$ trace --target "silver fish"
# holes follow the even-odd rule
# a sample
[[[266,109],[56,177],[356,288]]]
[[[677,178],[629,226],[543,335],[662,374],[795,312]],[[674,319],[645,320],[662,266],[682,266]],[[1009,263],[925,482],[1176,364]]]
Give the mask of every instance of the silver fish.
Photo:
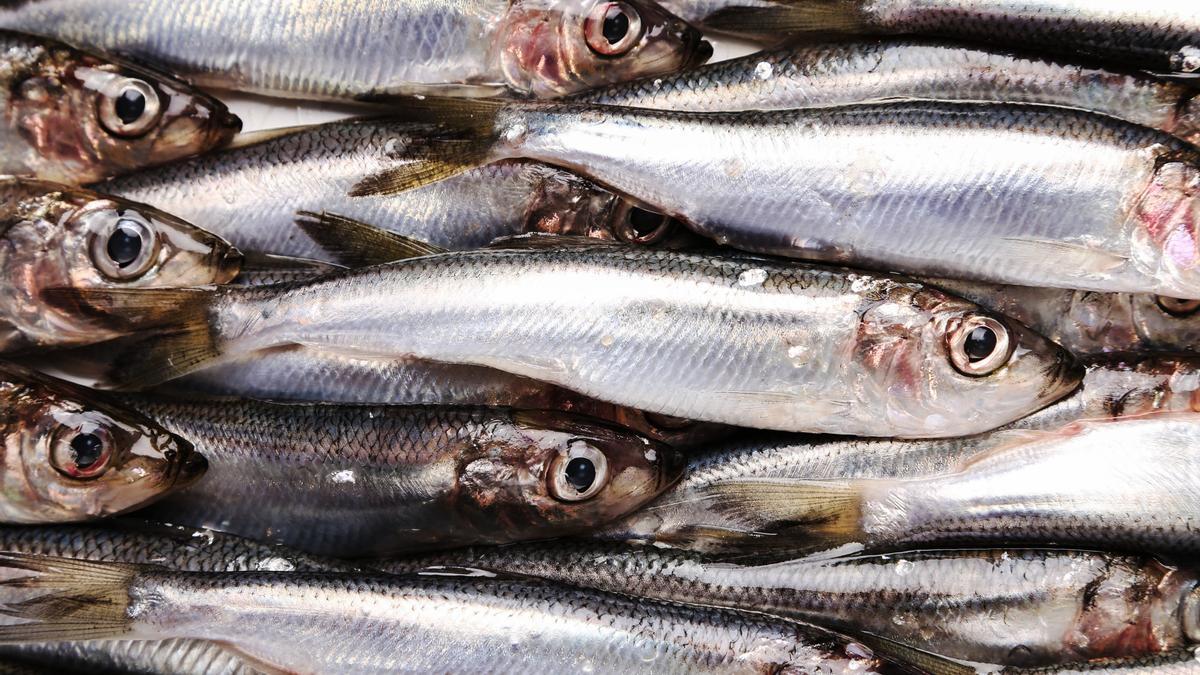
[[[297,211],[330,212],[445,248],[455,250],[480,248],[499,238],[532,232],[586,236],[647,244],[681,236],[674,221],[642,212],[620,198],[568,172],[531,162],[506,162],[476,169],[454,178],[407,193],[392,196],[357,198],[349,195],[355,184],[373,174],[420,160],[427,151],[423,140],[430,132],[429,126],[371,117],[267,134],[261,141],[241,141],[236,148],[99,184],[94,189],[155,205],[222,236],[243,250],[328,260],[329,252],[296,226]]]
[[[964,0],[786,0],[763,7],[748,7],[757,3],[738,0],[734,5],[712,12],[702,21],[706,27],[738,35],[778,40],[788,36],[811,35],[911,34],[940,36],[971,42],[985,42],[1026,46],[1041,51],[1075,56],[1081,54],[1146,70],[1188,76],[1200,73],[1200,18],[1191,6],[1172,0],[1155,0],[1129,5],[1109,0],[996,0],[983,6]]]
[[[71,184],[85,183],[197,154],[228,143],[241,127],[241,123],[222,103],[170,75],[109,57],[84,52],[52,40],[0,30],[0,109],[4,109],[4,124],[0,126],[0,173],[28,175]]]
[[[708,562],[694,554],[648,548],[626,548],[569,543],[458,551],[380,564],[380,568],[397,573],[448,566],[478,568],[501,574],[509,572],[646,598],[753,610],[847,630],[877,635],[951,658],[990,664],[1022,666],[1065,664],[1099,658],[1133,658],[1171,652],[1200,642],[1200,589],[1195,572],[1166,566],[1150,558],[1087,552],[1020,550],[912,552],[893,556],[863,556],[751,566]]]
[[[54,183],[18,178],[0,178],[0,352],[6,353],[94,344],[123,334],[106,330],[78,307],[48,307],[42,296],[46,289],[56,287],[154,287],[199,285],[228,282],[238,273],[242,255],[222,239],[149,206]]]
[[[769,429],[909,437],[953,436],[993,429],[1061,398],[1077,385],[1082,374],[1069,354],[1017,324],[901,278],[754,258],[698,255],[587,243],[562,248],[553,240],[551,249],[493,250],[436,255],[323,277],[307,283],[257,289],[130,291],[66,289],[53,293],[61,302],[89,305],[122,329],[160,327],[172,333],[133,346],[115,360],[109,380],[134,385],[154,384],[202,368],[205,362],[294,343],[364,354],[490,367],[555,384],[604,401],[679,418]]]
[[[5,573],[29,572],[10,582],[43,594],[4,608],[9,615],[32,620],[24,624],[0,626],[0,641],[39,641],[79,635],[133,639],[189,638],[225,642],[257,661],[288,672],[347,673],[436,672],[458,670],[499,673],[588,671],[598,673],[876,672],[881,664],[869,650],[821,631],[788,621],[725,610],[682,606],[595,592],[541,581],[496,579],[485,573],[451,579],[299,573],[216,573],[178,572],[159,567],[76,561],[11,553],[0,556]],[[84,593],[104,598],[103,605],[78,602]]]
[[[790,109],[881,102],[898,99],[919,99],[1047,104],[1090,110],[1170,133],[1193,144],[1200,140],[1200,101],[1195,88],[1141,74],[1112,71],[1039,56],[925,39],[902,38],[798,46],[755,54],[713,64],[671,76],[662,76],[611,86],[573,96],[570,100],[598,104],[700,112]]]
[[[442,156],[385,172],[361,182],[354,194],[391,194],[456,174],[468,167],[511,158],[534,159],[570,168],[679,220],[718,242],[751,251],[838,262],[921,275],[1090,290],[1149,293],[1200,300],[1200,150],[1169,135],[1087,112],[1044,106],[935,102],[915,102],[770,112],[712,113],[668,112],[597,106],[427,99],[408,103],[412,116],[440,120],[453,131],[439,141]]]
[[[115,3],[104,0],[33,0],[0,8],[0,26],[45,35],[162,64],[204,86],[302,98],[351,98],[438,92],[555,96],[633,77],[670,72],[705,61],[713,52],[697,31],[648,0],[464,0],[453,3],[431,3],[424,0],[355,0],[328,5],[304,0],[279,0],[266,4],[253,0],[137,0]]]

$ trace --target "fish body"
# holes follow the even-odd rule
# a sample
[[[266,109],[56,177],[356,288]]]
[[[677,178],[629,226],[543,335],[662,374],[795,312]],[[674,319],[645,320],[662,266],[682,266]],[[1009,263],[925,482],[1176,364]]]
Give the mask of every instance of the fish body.
[[[29,371],[14,365],[0,364],[0,395],[2,399],[3,463],[3,498],[0,502],[0,521],[7,524],[39,524],[93,520],[138,509],[174,490],[185,487],[203,475],[207,465],[190,443],[169,433],[140,414],[112,405],[94,392]]]
[[[573,96],[573,101],[654,109],[705,112],[807,108],[884,102],[897,99],[915,99],[1046,104],[1089,110],[1167,132],[1194,144],[1200,137],[1200,102],[1196,98],[1196,90],[1182,83],[1004,50],[917,38],[900,38],[803,45],[753,54],[680,73],[618,84]]]
[[[0,29],[0,106],[5,112],[0,131],[0,174],[29,176],[71,184],[81,184],[194,155],[224,145],[241,129],[241,123],[222,103],[170,75],[109,57],[81,51],[52,40]]]
[[[150,514],[163,522],[214,529],[323,555],[348,557],[476,543],[504,543],[584,532],[632,511],[670,486],[681,475],[683,460],[675,451],[631,432],[565,413],[426,407],[382,407],[259,403],[254,401],[166,402],[160,397],[127,398],[125,402],[194,441],[211,462],[209,476],[175,498],[161,503]]]
[[[562,386],[594,398],[671,417],[769,429],[894,436],[951,436],[994,428],[1057,400],[1076,386],[1081,374],[1070,355],[1036,335],[959,300],[899,278],[752,258],[689,254],[592,244],[542,249],[510,249],[436,255],[328,276],[306,283],[277,287],[207,291],[62,291],[59,300],[86,303],[125,328],[185,323],[174,334],[126,350],[109,374],[129,384],[151,384],[201,368],[204,362],[293,343],[371,354],[489,367]]]
[[[139,0],[114,4],[103,0],[46,0],[12,5],[0,11],[0,26],[46,35],[164,65],[205,86],[283,96],[322,99],[375,97],[398,93],[451,93],[555,96],[604,83],[667,72],[707,58],[712,51],[695,30],[648,0],[617,3],[550,0],[458,0],[450,4],[421,0],[359,0],[322,6],[305,0],[235,0],[215,4],[199,0]],[[616,24],[606,34],[605,22]]]
[[[1193,572],[1169,567],[1149,558],[1086,552],[1019,550],[909,552],[892,556],[859,556],[754,566],[707,562],[699,556],[670,550],[551,544],[439,554],[380,565],[394,573],[443,566],[477,568],[499,573],[512,572],[587,587],[655,599],[748,609],[876,635],[954,659],[1010,666],[1049,666],[1100,658],[1134,658],[1174,651],[1194,644],[1200,637],[1195,618],[1200,609],[1200,592]]]
[[[0,352],[7,353],[93,344],[121,335],[105,330],[77,307],[50,308],[42,297],[46,289],[58,287],[156,287],[200,285],[229,282],[238,272],[242,255],[223,240],[177,218],[149,206],[54,183],[18,178],[0,178]]]

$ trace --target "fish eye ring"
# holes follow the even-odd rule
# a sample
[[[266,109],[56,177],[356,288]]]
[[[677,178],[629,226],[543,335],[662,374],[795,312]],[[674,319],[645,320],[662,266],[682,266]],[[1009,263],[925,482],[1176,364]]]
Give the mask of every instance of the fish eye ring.
[[[569,442],[567,452],[556,457],[551,467],[550,492],[554,498],[568,502],[580,502],[591,498],[601,491],[608,481],[608,463],[604,453],[583,440],[577,439]]]
[[[159,94],[150,84],[142,80],[131,78],[120,78],[105,86],[98,104],[98,112],[101,125],[109,132],[115,135],[128,138],[138,137],[146,134],[156,125],[161,116],[163,108]]]
[[[1186,317],[1195,314],[1200,308],[1200,300],[1192,300],[1171,298],[1166,296],[1156,295],[1155,300],[1159,308],[1168,314],[1177,317]]]
[[[664,214],[644,209],[623,201],[617,208],[615,230],[618,239],[628,243],[646,245],[657,243],[666,237],[674,229],[675,221]]]
[[[110,219],[111,225],[104,227],[94,234],[91,241],[90,252],[93,264],[107,278],[118,281],[127,281],[139,278],[151,269],[158,258],[159,242],[154,228],[137,212],[129,210],[119,213],[115,220]]]
[[[50,462],[59,473],[70,478],[81,480],[89,480],[99,477],[107,470],[112,454],[111,449],[112,445],[110,435],[102,428],[77,428],[69,426],[64,426],[57,429],[51,441],[50,454]]]
[[[952,365],[961,373],[968,376],[979,377],[991,374],[1007,363],[1014,349],[1009,330],[999,320],[986,316],[972,316],[966,318],[948,334],[948,349]]]
[[[621,56],[632,50],[642,37],[642,20],[637,10],[623,1],[598,2],[591,10],[584,22],[584,36],[589,49],[602,56],[609,57]]]

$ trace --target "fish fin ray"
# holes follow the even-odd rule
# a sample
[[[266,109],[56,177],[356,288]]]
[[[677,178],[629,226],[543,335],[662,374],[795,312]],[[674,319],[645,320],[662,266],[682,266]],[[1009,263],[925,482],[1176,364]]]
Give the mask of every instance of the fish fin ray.
[[[502,250],[547,250],[571,248],[597,248],[616,247],[620,245],[616,242],[577,235],[562,235],[547,233],[528,233],[524,234],[507,236],[496,238],[484,248]]]
[[[341,264],[350,267],[365,267],[407,259],[445,253],[446,249],[335,213],[299,211],[295,223],[323,249]]]
[[[0,570],[25,570],[34,574],[7,580],[5,584],[26,589],[46,591],[44,595],[6,604],[0,610],[0,614],[29,622],[0,626],[0,643],[35,641],[97,639],[119,637],[129,634],[131,619],[126,615],[130,600],[128,588],[140,568],[135,565],[109,563],[13,553],[0,553]]]
[[[1001,239],[997,246],[999,255],[1018,260],[1026,260],[1044,266],[1049,257],[1058,268],[1079,270],[1078,277],[1083,278],[1106,273],[1130,262],[1128,257],[1075,243],[1025,238],[1010,237]]]
[[[858,542],[864,537],[861,527],[861,484],[856,481],[816,480],[741,479],[717,482],[703,489],[703,493],[713,496],[709,508],[739,521],[757,533],[790,533],[788,538],[794,544],[793,536],[811,540],[811,545],[803,548],[827,547]]]
[[[704,26],[712,30],[733,35],[755,38],[772,35],[780,37],[809,34],[859,35],[868,32],[868,23],[860,7],[860,3],[853,0],[793,0],[772,2],[769,6],[743,7],[734,6],[721,9],[704,19]]]
[[[978,675],[979,671],[976,667],[945,657],[869,632],[853,632],[853,639],[870,649],[874,654],[895,665],[921,673],[927,673],[931,675]]]

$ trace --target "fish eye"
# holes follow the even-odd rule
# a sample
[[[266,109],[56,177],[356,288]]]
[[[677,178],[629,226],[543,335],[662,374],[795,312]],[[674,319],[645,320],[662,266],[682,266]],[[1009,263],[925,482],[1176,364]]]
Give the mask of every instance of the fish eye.
[[[642,21],[638,11],[623,2],[603,2],[597,4],[591,11],[584,23],[584,31],[585,39],[590,49],[602,56],[618,56],[628,53],[637,43],[641,37],[642,29]]]
[[[606,484],[608,477],[608,467],[607,460],[603,453],[582,440],[574,440],[569,443],[567,452],[555,459],[551,468],[550,489],[552,496],[563,501],[572,502],[584,501],[596,495]]]
[[[54,439],[50,454],[50,461],[56,470],[67,477],[86,480],[98,477],[107,470],[112,455],[111,448],[112,444],[108,433],[100,427],[79,429],[70,427],[63,427]]]
[[[998,320],[984,316],[974,316],[966,319],[948,335],[948,347],[952,364],[962,374],[970,376],[983,376],[991,374],[1008,362],[1013,348],[1009,330]]]
[[[1185,317],[1196,313],[1200,306],[1200,300],[1188,300],[1165,297],[1166,296],[1155,296],[1155,300],[1160,309],[1173,316],[1180,317]]]
[[[107,277],[114,280],[131,280],[141,277],[151,268],[157,258],[158,242],[155,231],[141,215],[128,209],[119,215],[111,227],[101,229],[92,240],[91,253],[93,263]]]
[[[151,85],[142,80],[131,78],[122,78],[105,88],[104,94],[99,103],[99,116],[102,126],[111,133],[123,137],[135,137],[144,135],[152,129],[158,121],[163,109],[159,95]]]
[[[665,215],[627,204],[622,204],[618,210],[615,230],[618,239],[628,243],[648,245],[655,243],[666,237],[673,228],[675,221]]]

